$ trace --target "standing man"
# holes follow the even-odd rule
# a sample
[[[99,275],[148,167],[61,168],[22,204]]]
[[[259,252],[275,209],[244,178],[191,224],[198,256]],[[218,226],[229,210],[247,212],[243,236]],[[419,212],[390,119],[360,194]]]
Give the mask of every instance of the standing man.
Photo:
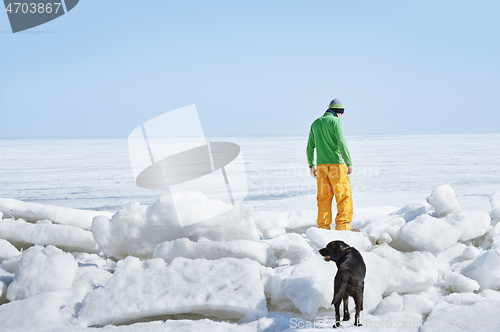
[[[335,219],[335,230],[351,230],[351,223],[353,215],[353,211],[352,192],[350,180],[348,175],[352,173],[353,169],[351,158],[348,150],[343,131],[343,125],[340,118],[344,113],[344,108],[340,100],[335,98],[330,104],[328,109],[323,116],[315,120],[311,126],[306,152],[311,175],[317,179],[318,228],[329,229],[332,222],[332,212],[331,208],[333,197],[335,196],[338,212]],[[315,147],[317,151],[317,165],[315,168],[314,159],[314,151]]]

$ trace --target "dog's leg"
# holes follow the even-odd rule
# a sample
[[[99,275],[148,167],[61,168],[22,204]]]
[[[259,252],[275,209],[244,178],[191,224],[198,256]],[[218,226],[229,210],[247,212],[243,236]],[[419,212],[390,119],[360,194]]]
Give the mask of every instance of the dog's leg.
[[[344,313],[343,317],[343,321],[349,321],[350,319],[349,309],[348,308],[349,296],[348,292],[346,292],[343,298],[343,309]]]
[[[338,271],[335,277],[334,282],[334,296],[331,304],[334,305],[335,311],[335,324],[333,328],[339,327],[341,326],[340,317],[340,305],[346,292],[347,284],[344,279],[343,273],[340,271]]]
[[[359,290],[353,294],[353,296],[355,304],[355,320],[354,325],[357,326],[363,326],[360,322],[360,311],[363,310],[363,292],[364,288],[362,284]]]

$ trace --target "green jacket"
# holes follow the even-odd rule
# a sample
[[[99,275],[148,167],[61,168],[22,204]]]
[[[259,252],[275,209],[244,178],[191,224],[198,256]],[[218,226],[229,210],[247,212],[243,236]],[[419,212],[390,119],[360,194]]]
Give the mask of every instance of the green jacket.
[[[314,161],[314,149],[317,148],[317,165],[326,164],[346,164],[346,166],[351,166],[352,162],[343,131],[343,125],[341,119],[329,112],[325,112],[323,116],[315,120],[311,126],[311,128],[306,151],[307,155],[307,159],[309,167],[315,166]]]

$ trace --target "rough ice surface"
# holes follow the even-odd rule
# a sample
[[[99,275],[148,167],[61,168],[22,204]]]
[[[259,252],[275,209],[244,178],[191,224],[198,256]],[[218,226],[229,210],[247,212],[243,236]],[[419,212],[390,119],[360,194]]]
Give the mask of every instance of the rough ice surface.
[[[429,215],[423,215],[419,216],[415,219],[406,223],[400,230],[399,234],[399,238],[404,241],[417,250],[438,251],[443,251],[454,245],[459,239],[463,233],[461,229],[451,225],[442,219],[435,218]]]
[[[225,258],[214,260],[177,258],[167,265],[162,259],[153,259],[142,262],[136,257],[129,257],[118,263],[114,274],[106,285],[87,294],[78,315],[78,321],[85,326],[123,323],[146,317],[171,314],[198,313],[221,318],[242,318],[249,315],[259,317],[267,314],[267,309],[263,286],[260,280],[259,263],[246,259]]]
[[[4,239],[0,239],[0,263],[11,258],[16,256],[20,254],[19,250],[18,250],[8,241]]]
[[[442,325],[455,317],[480,319],[483,325],[488,317],[496,317],[500,303],[500,224],[496,218],[498,193],[490,196],[492,210],[464,210],[458,207],[452,188],[442,185],[433,191],[428,204],[424,202],[411,203],[401,207],[373,207],[356,211],[352,225],[358,232],[316,229],[316,210],[289,212],[254,212],[250,206],[242,205],[210,220],[181,227],[176,219],[171,200],[165,195],[149,206],[132,203],[124,206],[115,213],[95,217],[90,232],[75,224],[61,225],[63,219],[55,221],[62,211],[52,206],[37,207],[38,211],[30,221],[12,219],[12,213],[4,213],[0,223],[0,331],[89,332],[94,325],[105,331],[127,332],[196,330],[231,331],[294,331],[293,322],[305,327],[319,320],[334,318],[334,311],[331,305],[336,264],[324,261],[317,251],[331,241],[342,240],[360,251],[367,268],[365,279],[364,306],[361,316],[366,330],[380,330],[382,324],[402,322],[405,326],[388,328],[397,331],[423,331],[452,331],[456,327]],[[197,218],[208,205],[194,208],[201,195],[191,195],[192,202],[185,201],[186,208],[193,207],[191,218]],[[353,318],[355,307],[351,298],[349,308]]]
[[[15,220],[13,219],[3,219],[0,223],[0,237],[9,241],[14,244],[18,244],[22,246],[28,244],[41,245],[39,246],[53,245],[67,250],[82,251],[93,253],[97,251],[97,244],[93,238],[92,233],[86,230],[71,226],[53,224],[49,221],[40,221],[35,224],[27,222],[22,219]]]
[[[150,206],[144,206],[137,203],[131,203],[121,208],[111,219],[104,216],[96,217],[92,225],[92,232],[95,239],[105,253],[109,256],[121,258],[131,255],[143,258],[151,258],[155,249],[158,244],[180,238],[188,238],[192,240],[196,240],[202,237],[214,241],[253,240],[260,240],[257,231],[252,221],[252,209],[246,205],[238,205],[233,209],[208,220],[182,227],[177,220],[175,207],[170,196],[163,196]],[[195,207],[198,201],[194,200],[190,202]],[[202,215],[203,211],[196,209],[196,213]]]
[[[442,185],[437,187],[433,190],[431,195],[427,198],[427,202],[435,208],[438,217],[442,217],[460,208],[458,203],[456,199],[454,190],[448,185]]]
[[[70,253],[66,253],[52,246],[48,246],[44,248],[33,247],[23,252],[22,256],[17,267],[13,281],[8,288],[7,293],[7,298],[11,301],[23,299],[46,292],[60,289],[69,288],[72,286],[77,267],[77,264],[74,258]]]
[[[68,225],[85,229],[90,230],[93,218],[100,215],[111,216],[111,213],[106,211],[101,211],[83,210],[33,203],[27,203],[22,201],[11,199],[6,199],[0,198],[0,211],[17,219],[21,218],[27,221],[34,222],[41,220],[49,220],[55,223],[60,224]]]
[[[477,257],[467,266],[462,271],[464,275],[475,280],[479,283],[481,290],[485,289],[500,290],[500,248],[496,249],[491,249],[486,251],[482,254]]]
[[[153,258],[162,258],[165,262],[169,263],[177,257],[181,257],[193,259],[197,258],[216,259],[225,257],[242,258],[248,258],[254,260],[263,265],[267,264],[269,260],[269,255],[268,253],[269,245],[261,242],[244,240],[240,240],[224,242],[213,241],[202,239],[197,242],[192,241],[187,238],[175,239],[177,240],[163,242],[157,246],[153,253]]]

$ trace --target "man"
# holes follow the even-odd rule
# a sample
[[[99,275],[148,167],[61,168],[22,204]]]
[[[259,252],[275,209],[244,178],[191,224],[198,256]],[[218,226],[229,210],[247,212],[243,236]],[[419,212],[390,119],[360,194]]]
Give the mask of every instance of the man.
[[[353,213],[352,193],[350,180],[348,175],[352,173],[353,169],[351,158],[348,150],[343,131],[343,125],[340,118],[344,113],[344,108],[340,100],[335,98],[330,104],[328,109],[323,116],[315,120],[311,126],[306,152],[311,175],[317,179],[318,228],[329,229],[332,222],[332,213],[331,208],[333,197],[335,196],[338,212],[335,219],[335,230],[351,230],[351,224]],[[314,151],[315,147],[317,151],[317,167],[315,167],[314,160]]]

